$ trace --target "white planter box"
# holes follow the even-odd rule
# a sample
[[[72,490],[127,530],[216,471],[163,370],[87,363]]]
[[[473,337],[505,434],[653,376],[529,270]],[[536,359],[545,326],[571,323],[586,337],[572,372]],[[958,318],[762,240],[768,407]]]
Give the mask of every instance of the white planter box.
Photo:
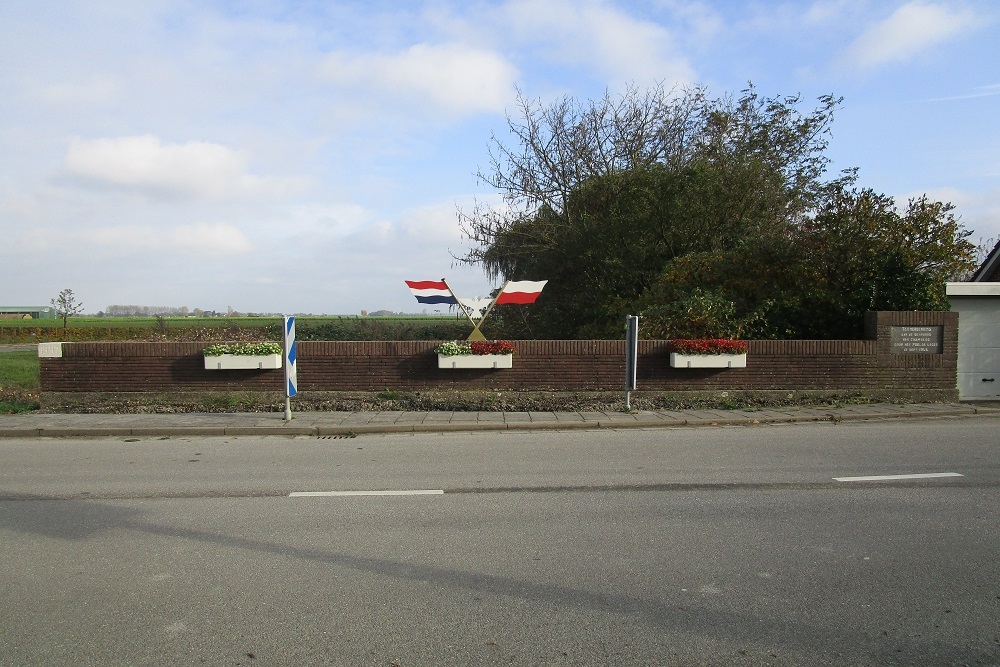
[[[453,355],[449,356],[438,354],[438,368],[449,369],[464,369],[487,368],[508,369],[512,368],[512,354],[466,355]]]
[[[670,352],[670,366],[676,368],[746,368],[747,354],[701,354],[695,355]]]
[[[225,354],[217,356],[204,356],[205,369],[215,370],[238,369],[250,369],[254,370],[265,369],[277,369],[282,367],[282,354],[262,355],[237,355]]]

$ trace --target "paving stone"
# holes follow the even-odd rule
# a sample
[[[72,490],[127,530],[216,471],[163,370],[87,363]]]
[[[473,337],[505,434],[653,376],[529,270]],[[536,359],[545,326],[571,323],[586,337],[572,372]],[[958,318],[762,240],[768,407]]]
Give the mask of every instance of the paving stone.
[[[461,431],[518,429],[641,428],[723,424],[874,419],[988,415],[1000,415],[1000,403],[994,404],[881,404],[747,410],[661,410],[630,413],[612,411],[560,412],[537,411],[527,412],[384,411],[378,412],[293,412],[293,419],[286,423],[283,413],[257,413],[107,414],[63,414],[29,413],[0,416],[0,437],[112,437],[170,435],[292,435],[430,431],[437,430]]]

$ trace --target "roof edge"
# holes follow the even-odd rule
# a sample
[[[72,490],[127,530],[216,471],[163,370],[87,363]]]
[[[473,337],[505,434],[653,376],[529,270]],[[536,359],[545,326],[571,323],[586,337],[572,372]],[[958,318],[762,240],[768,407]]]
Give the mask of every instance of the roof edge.
[[[946,284],[946,293],[948,297],[991,297],[993,296],[1000,297],[1000,282],[950,282]]]
[[[1000,273],[1000,241],[998,241],[981,265],[976,270],[972,275],[970,279],[971,282],[987,282],[998,277]]]

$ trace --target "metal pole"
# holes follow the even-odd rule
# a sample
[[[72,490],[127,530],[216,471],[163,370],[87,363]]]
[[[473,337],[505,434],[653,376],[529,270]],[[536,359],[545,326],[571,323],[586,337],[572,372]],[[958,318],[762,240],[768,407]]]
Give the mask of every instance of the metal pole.
[[[625,410],[630,412],[630,391],[637,389],[637,363],[638,341],[638,316],[627,315],[626,320],[626,367],[625,390]]]

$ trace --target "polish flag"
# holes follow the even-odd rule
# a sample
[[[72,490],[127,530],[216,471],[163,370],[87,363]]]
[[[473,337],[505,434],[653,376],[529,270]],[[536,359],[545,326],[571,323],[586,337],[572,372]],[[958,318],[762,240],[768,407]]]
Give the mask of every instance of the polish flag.
[[[457,300],[453,295],[444,281],[411,281],[407,280],[406,283],[419,303],[430,304],[458,304]]]
[[[496,305],[511,304],[530,304],[535,302],[547,281],[510,281],[505,285],[495,301]]]

